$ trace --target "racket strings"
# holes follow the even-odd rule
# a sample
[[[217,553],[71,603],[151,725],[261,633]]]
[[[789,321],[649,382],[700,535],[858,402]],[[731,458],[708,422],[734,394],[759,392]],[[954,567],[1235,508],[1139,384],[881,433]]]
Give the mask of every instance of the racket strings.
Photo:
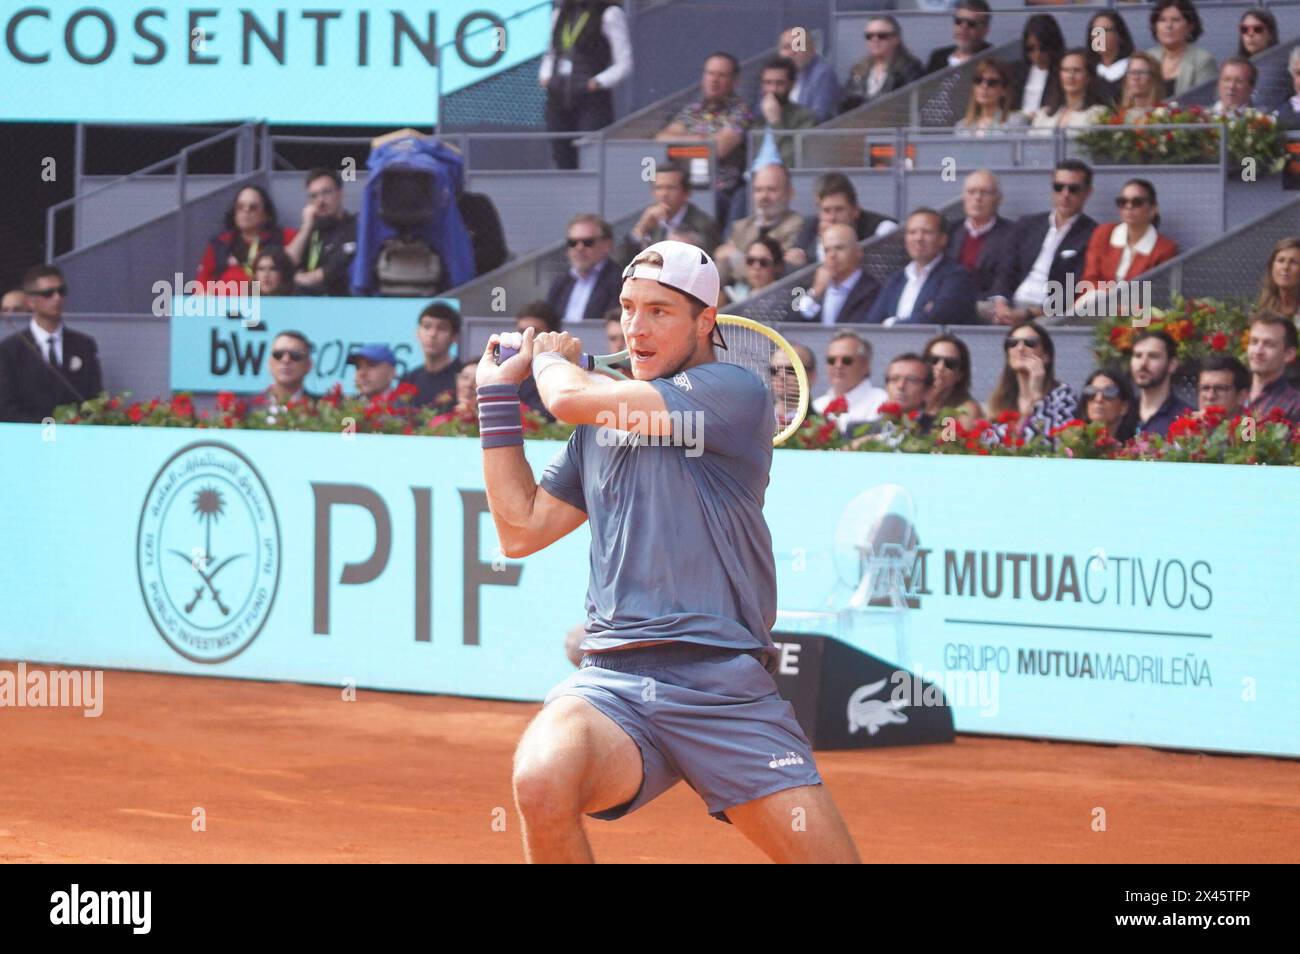
[[[799,412],[799,385],[793,372],[784,370],[789,367],[789,358],[770,338],[750,328],[728,324],[724,329],[726,348],[715,346],[714,351],[717,360],[742,366],[756,375],[766,386],[774,408],[773,424],[774,433],[792,421]]]

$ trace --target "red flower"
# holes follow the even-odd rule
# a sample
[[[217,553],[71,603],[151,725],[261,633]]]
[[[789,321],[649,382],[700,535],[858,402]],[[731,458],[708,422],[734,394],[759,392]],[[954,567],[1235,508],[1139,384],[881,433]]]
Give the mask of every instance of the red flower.
[[[879,405],[878,412],[881,416],[900,417],[903,415],[903,408],[898,402],[888,401]]]
[[[115,410],[119,408],[121,402],[119,398],[113,395],[108,402],[107,407],[110,410]]]
[[[343,395],[342,383],[336,382],[319,400],[336,408],[340,405]]]
[[[133,423],[139,423],[142,419],[144,415],[141,406],[137,403],[133,403],[127,411],[127,418]]]
[[[1221,331],[1210,335],[1206,335],[1204,340],[1208,343],[1211,349],[1215,351],[1222,351],[1226,350],[1229,340],[1228,335]]]
[[[845,396],[841,395],[836,397],[826,405],[822,414],[827,417],[848,412],[848,403]]]
[[[418,387],[408,382],[402,382],[395,387],[392,393],[394,400],[400,400],[404,398],[414,398],[418,393]]]
[[[219,410],[224,411],[230,410],[233,406],[236,400],[234,393],[230,391],[220,391],[216,396],[216,405]]]
[[[1074,428],[1085,427],[1086,423],[1078,418],[1067,421],[1063,424],[1053,428],[1049,432],[1049,437],[1055,437],[1070,429]]]
[[[1019,412],[1015,410],[1010,409],[1000,412],[997,418],[997,423],[1002,424],[1006,424],[1013,423],[1019,420],[1020,416]]]
[[[190,417],[194,416],[194,407],[191,398],[187,393],[174,396],[171,402],[171,412],[176,415],[182,417]]]

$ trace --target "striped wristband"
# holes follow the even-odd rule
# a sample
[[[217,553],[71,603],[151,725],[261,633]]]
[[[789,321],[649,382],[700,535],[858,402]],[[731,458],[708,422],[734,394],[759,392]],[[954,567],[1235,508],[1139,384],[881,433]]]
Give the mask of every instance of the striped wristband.
[[[523,437],[521,414],[521,404],[518,394],[518,386],[510,384],[493,384],[478,387],[477,392],[481,445],[484,449],[522,445]]]

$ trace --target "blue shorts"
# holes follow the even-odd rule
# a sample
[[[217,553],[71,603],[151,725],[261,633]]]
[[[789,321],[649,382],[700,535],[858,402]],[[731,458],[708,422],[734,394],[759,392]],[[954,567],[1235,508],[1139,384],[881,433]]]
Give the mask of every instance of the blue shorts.
[[[611,821],[643,806],[683,779],[703,798],[710,814],[726,822],[725,810],[788,788],[821,783],[810,744],[795,717],[792,705],[780,696],[774,680],[754,653],[685,643],[584,655],[580,669],[549,692],[544,704],[566,695],[581,697],[617,723],[640,748],[643,773],[640,791],[628,802],[590,816]]]

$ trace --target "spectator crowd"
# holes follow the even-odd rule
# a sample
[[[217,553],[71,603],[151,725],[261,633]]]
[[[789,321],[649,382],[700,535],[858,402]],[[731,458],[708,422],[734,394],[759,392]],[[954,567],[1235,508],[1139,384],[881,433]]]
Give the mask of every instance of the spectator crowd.
[[[934,75],[970,63],[970,88],[953,130],[963,138],[1085,130],[1113,117],[1132,124],[1205,83],[1217,84],[1212,114],[1231,119],[1252,109],[1271,114],[1282,129],[1300,129],[1300,45],[1285,66],[1262,74],[1257,59],[1282,41],[1274,14],[1259,7],[1240,16],[1238,51],[1220,62],[1198,43],[1205,29],[1193,0],[1155,0],[1148,11],[1149,44],[1142,44],[1117,11],[1097,11],[1082,36],[1069,38],[1050,13],[1025,17],[1015,62],[989,56],[993,12],[985,0],[955,0],[951,44],[914,53],[896,16],[873,11],[864,22],[862,56],[839,77],[807,28],[793,27],[779,34],[776,55],[758,66],[753,94],[746,94],[737,57],[720,50],[703,61],[697,96],[674,112],[655,137],[666,145],[709,144],[712,203],[693,201],[698,171],[678,159],[656,164],[646,207],[620,229],[593,212],[574,214],[564,230],[565,267],[539,299],[516,311],[516,328],[577,330],[601,322],[611,351],[619,348],[621,265],[663,238],[685,241],[707,250],[719,265],[723,307],[770,294],[786,296],[785,321],[838,326],[824,353],[825,381],[809,412],[847,435],[881,434],[900,409],[926,431],[949,411],[963,421],[999,418],[994,440],[1014,433],[1048,437],[1071,419],[1103,423],[1120,441],[1136,434],[1166,434],[1174,420],[1215,407],[1262,417],[1273,410],[1300,421],[1300,394],[1293,385],[1300,306],[1300,238],[1279,242],[1266,265],[1249,327],[1246,364],[1222,353],[1193,368],[1197,406],[1177,397],[1178,342],[1163,330],[1135,330],[1128,367],[1101,366],[1079,383],[1058,379],[1050,327],[1063,317],[1111,314],[1128,307],[1123,287],[1181,252],[1177,234],[1162,232],[1158,190],[1149,178],[1133,177],[1111,194],[1095,195],[1093,168],[1075,157],[1060,160],[1035,189],[1038,211],[1013,219],[1002,215],[1003,185],[990,169],[971,170],[961,182],[961,215],[952,220],[926,206],[897,217],[864,207],[853,181],[841,171],[824,172],[811,187],[812,215],[795,210],[796,135]],[[346,296],[354,289],[360,217],[346,208],[345,180],[333,169],[315,168],[304,176],[305,201],[296,225],[283,224],[270,194],[257,184],[241,188],[203,252],[194,277],[203,290],[255,280],[263,296]],[[86,400],[104,391],[104,374],[93,338],[62,323],[68,284],[59,268],[34,266],[0,303],[14,332],[0,343],[0,421],[42,421],[59,405]],[[555,167],[578,168],[577,134],[602,129],[615,119],[614,92],[635,69],[629,19],[619,3],[558,0],[538,74]],[[472,368],[455,357],[462,316],[449,304],[432,303],[414,318],[420,362],[401,376],[391,343],[368,344],[349,355],[358,395],[373,400],[400,394],[413,405],[451,416],[473,410]],[[1002,325],[1005,361],[991,394],[972,395],[971,351],[957,334],[937,334],[919,351],[891,355],[874,382],[872,344],[851,325]],[[316,397],[304,388],[313,367],[313,344],[303,332],[281,331],[270,346],[269,381],[260,399],[270,413]],[[505,236],[490,200],[458,188],[455,205],[472,243],[473,274],[483,274],[507,261]],[[890,271],[868,268],[867,246],[896,232],[906,260]],[[781,355],[770,368],[774,388],[787,386],[792,370]],[[798,345],[809,381],[819,380],[817,355]],[[792,295],[780,281],[798,270],[805,284]],[[534,412],[547,414],[534,390],[523,397]],[[430,292],[449,287],[445,269]],[[755,133],[765,145],[750,157]]]

